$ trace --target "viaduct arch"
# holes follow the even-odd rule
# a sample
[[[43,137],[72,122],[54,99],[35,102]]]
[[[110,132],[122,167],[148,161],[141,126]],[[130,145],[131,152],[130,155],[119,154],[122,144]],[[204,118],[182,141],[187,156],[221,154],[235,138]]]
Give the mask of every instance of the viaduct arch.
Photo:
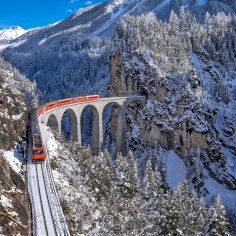
[[[105,108],[110,104],[114,104],[118,107],[117,118],[116,144],[116,153],[120,152],[124,155],[128,154],[127,153],[126,135],[127,131],[126,124],[126,110],[129,104],[136,101],[140,102],[144,106],[146,103],[146,97],[140,96],[132,96],[126,97],[105,98],[93,101],[86,102],[76,103],[55,108],[45,112],[39,117],[39,122],[41,122],[48,126],[53,130],[61,134],[62,130],[62,119],[65,112],[69,113],[71,122],[70,129],[70,140],[76,141],[80,144],[82,144],[81,131],[81,122],[82,114],[85,109],[89,107],[93,111],[92,130],[92,139],[91,148],[94,155],[96,155],[102,150],[103,146],[103,112]]]

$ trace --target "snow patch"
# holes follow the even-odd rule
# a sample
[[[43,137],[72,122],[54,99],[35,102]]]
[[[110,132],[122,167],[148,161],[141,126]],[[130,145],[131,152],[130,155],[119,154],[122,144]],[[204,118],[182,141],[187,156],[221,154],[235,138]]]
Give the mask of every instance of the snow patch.
[[[201,6],[206,4],[207,2],[207,0],[197,0],[196,3],[197,6]]]
[[[172,189],[173,189],[177,187],[182,184],[185,181],[187,172],[186,167],[182,159],[172,150],[165,152],[165,155],[167,159],[167,182]]]
[[[15,120],[17,120],[21,119],[22,115],[22,113],[18,115],[12,115],[12,119]]]
[[[122,15],[123,11],[123,7],[121,5],[116,13],[113,13],[113,11],[111,12],[111,16],[110,20],[109,20],[100,28],[93,33],[93,35],[97,35],[109,28],[109,26],[113,23]]]
[[[205,184],[209,192],[209,193],[205,198],[207,202],[210,202],[214,196],[220,195],[221,199],[224,204],[225,205],[231,208],[234,208],[236,205],[236,191],[227,189],[223,184],[219,184],[218,182],[211,178],[208,178],[205,182]]]
[[[11,200],[6,197],[3,195],[2,195],[0,199],[0,204],[5,208],[12,208],[13,207],[11,203]]]
[[[155,13],[155,11],[159,11],[163,8],[170,4],[171,0],[164,0],[160,5],[153,10]]]

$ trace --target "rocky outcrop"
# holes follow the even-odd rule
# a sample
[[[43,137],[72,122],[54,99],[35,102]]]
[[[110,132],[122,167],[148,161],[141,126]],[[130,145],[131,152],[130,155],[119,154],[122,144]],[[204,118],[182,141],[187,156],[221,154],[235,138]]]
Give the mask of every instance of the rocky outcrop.
[[[148,98],[148,104],[142,111],[142,113],[137,113],[137,120],[142,131],[139,136],[150,146],[154,146],[156,142],[160,142],[161,146],[166,149],[175,149],[183,155],[188,149],[200,147],[208,147],[207,140],[208,124],[203,120],[204,115],[201,111],[201,92],[200,80],[196,75],[194,70],[191,71],[188,78],[165,78],[159,73],[151,68],[147,62],[138,59],[138,57],[134,57],[132,62],[127,63],[122,60],[121,56],[117,55],[111,58],[111,93],[117,96],[121,96],[125,94],[133,94],[146,95]],[[145,81],[139,80],[141,74],[146,75]],[[184,89],[190,85],[192,90],[189,91]],[[197,114],[200,123],[193,116]]]
[[[0,74],[0,105],[1,109],[0,116],[1,125],[0,130],[0,148],[3,149],[8,149],[13,148],[15,144],[23,134],[24,133],[26,117],[26,108],[25,99],[23,95],[24,94],[14,94],[11,90],[4,82],[4,75]]]
[[[29,206],[25,183],[21,175],[17,174],[9,165],[4,159],[0,152],[0,173],[1,171],[0,185],[0,234],[7,235],[28,235],[30,224],[29,222],[30,216]]]
[[[139,156],[141,150],[150,149],[154,150],[158,144],[164,149],[173,150],[184,159],[186,166],[191,166],[191,155],[198,156],[202,163],[210,174],[210,176],[226,186],[230,189],[236,189],[236,181],[235,177],[228,169],[227,158],[223,152],[222,145],[228,149],[233,157],[235,149],[233,144],[224,144],[226,138],[220,139],[222,133],[219,129],[219,125],[215,122],[217,111],[211,110],[207,111],[206,106],[203,101],[203,95],[206,91],[202,83],[202,79],[197,67],[193,64],[186,73],[178,74],[172,76],[168,76],[162,73],[152,60],[152,56],[148,54],[142,55],[137,54],[130,57],[116,55],[111,58],[111,75],[110,90],[113,95],[121,96],[125,94],[129,94],[146,95],[148,99],[147,105],[141,109],[134,104],[129,108],[127,116],[128,128],[129,146],[131,150]],[[230,120],[225,117],[226,121],[226,125],[222,128],[223,134],[231,139],[234,137],[234,126]],[[196,176],[192,178],[192,183],[198,191],[204,193],[204,188],[203,173],[196,178]],[[216,97],[217,102],[223,102],[227,105],[227,93],[218,89]],[[213,81],[219,81],[217,73],[208,66],[206,69],[211,74]],[[216,82],[219,86],[221,82]]]

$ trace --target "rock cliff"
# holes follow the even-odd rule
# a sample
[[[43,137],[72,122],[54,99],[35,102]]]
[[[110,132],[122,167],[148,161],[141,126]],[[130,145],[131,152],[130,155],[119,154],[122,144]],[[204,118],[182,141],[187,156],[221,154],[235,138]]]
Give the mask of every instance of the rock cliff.
[[[232,144],[233,138],[235,134],[234,126],[226,116],[224,119],[226,124],[222,130],[224,135],[229,138],[232,146],[225,144],[225,139],[221,139],[222,132],[217,127],[216,118],[219,113],[215,110],[207,109],[204,103],[203,94],[205,93],[202,80],[204,79],[199,72],[199,68],[192,64],[186,73],[178,76],[174,75],[170,77],[163,75],[159,69],[152,63],[152,57],[148,54],[142,55],[134,55],[129,58],[116,55],[111,58],[111,77],[110,90],[112,95],[120,96],[126,94],[133,94],[146,95],[148,99],[147,105],[141,109],[134,104],[127,112],[129,140],[129,146],[134,153],[136,153],[137,158],[141,156],[142,150],[149,149],[154,150],[162,148],[168,150],[174,150],[178,155],[184,159],[186,166],[190,168],[194,163],[193,156],[198,156],[207,170],[213,178],[230,189],[236,189],[236,177],[232,175],[227,162],[227,157],[224,153],[224,147],[235,157],[235,144]],[[191,181],[199,193],[207,194],[207,190],[204,186],[204,171],[197,178],[193,175]],[[200,61],[204,61],[203,54],[195,55]],[[214,68],[208,67],[204,64],[203,70],[208,71]],[[212,70],[212,75],[211,79],[215,80],[215,74]],[[217,99],[221,99],[218,95]]]

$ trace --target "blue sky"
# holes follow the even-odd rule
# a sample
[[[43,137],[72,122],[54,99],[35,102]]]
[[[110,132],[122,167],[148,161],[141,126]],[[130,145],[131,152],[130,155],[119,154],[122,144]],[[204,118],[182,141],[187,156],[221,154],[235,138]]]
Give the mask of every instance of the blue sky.
[[[69,16],[75,11],[81,8],[100,2],[104,2],[106,0],[1,0],[0,7],[0,29],[7,28],[11,26],[20,26],[26,29],[43,26],[56,22],[60,20],[64,19]]]

